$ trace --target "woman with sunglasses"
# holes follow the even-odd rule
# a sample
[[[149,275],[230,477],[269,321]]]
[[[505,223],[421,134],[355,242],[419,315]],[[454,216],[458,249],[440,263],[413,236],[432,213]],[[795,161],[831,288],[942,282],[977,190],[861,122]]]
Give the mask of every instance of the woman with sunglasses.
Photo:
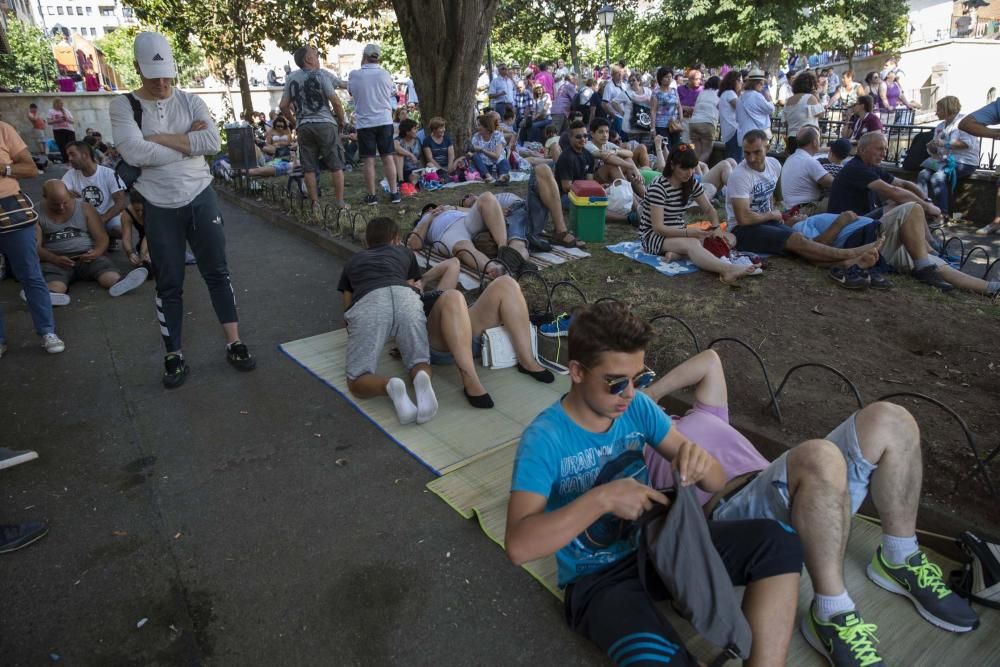
[[[274,120],[270,129],[266,132],[265,139],[265,144],[262,148],[263,152],[276,158],[283,158],[287,159],[290,155],[292,142],[292,133],[287,120],[282,116],[278,116]]]
[[[705,193],[701,183],[695,180],[694,175],[699,163],[694,148],[687,144],[680,144],[667,158],[662,175],[655,179],[640,206],[639,232],[643,250],[649,254],[666,256],[668,260],[677,257],[686,257],[702,270],[718,273],[723,283],[731,285],[744,276],[761,273],[758,266],[733,264],[720,259],[704,247],[703,240],[714,237],[723,238],[730,247],[735,246],[735,239],[720,228],[718,214]],[[685,211],[695,202],[712,226],[708,229],[687,226]]]

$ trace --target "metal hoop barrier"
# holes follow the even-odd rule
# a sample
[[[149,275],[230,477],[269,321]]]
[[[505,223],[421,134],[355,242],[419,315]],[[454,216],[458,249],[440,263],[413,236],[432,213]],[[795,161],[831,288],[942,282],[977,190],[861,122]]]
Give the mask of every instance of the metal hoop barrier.
[[[527,277],[540,282],[545,299],[545,303],[542,312],[550,314],[551,310],[550,287],[544,277],[537,271],[530,271],[528,272],[523,272],[518,276],[517,281],[522,292],[522,296],[524,293],[524,289],[522,285],[522,279]],[[529,303],[529,311],[531,310]]]
[[[781,382],[772,400],[779,401],[783,389],[792,375],[800,369],[809,367],[824,369],[836,375],[845,383],[849,386],[853,393],[859,409],[865,408],[861,393],[855,384],[841,371],[829,365],[817,362],[807,362],[795,366],[788,370]]]
[[[1000,449],[994,450],[988,458],[984,459],[980,457],[978,449],[975,444],[973,436],[964,419],[951,408],[940,401],[924,394],[913,392],[895,392],[878,398],[877,401],[885,401],[898,397],[906,397],[924,400],[946,412],[958,423],[964,434],[968,445],[976,461],[976,466],[983,477],[991,495],[996,497],[997,493],[992,480],[986,467],[986,463],[990,461]]]
[[[489,279],[488,270],[492,264],[499,264],[503,269],[506,275],[513,276],[513,273],[511,269],[505,262],[498,258],[488,259],[486,264],[482,268],[480,272],[479,285],[479,289],[480,291],[484,290],[487,279]],[[466,250],[465,252],[470,252]]]
[[[554,295],[559,288],[567,288],[571,289],[577,293],[584,304],[590,303],[582,290],[573,282],[568,280],[558,282],[552,285],[549,292],[549,302],[551,307],[554,301]]]
[[[657,320],[671,320],[680,324],[687,332],[690,336],[694,345],[696,355],[702,351],[697,336],[691,327],[682,319],[671,314],[663,313],[650,318],[648,321],[650,325],[654,324]]]
[[[739,344],[747,350],[757,359],[763,374],[765,383],[770,399],[770,405],[775,416],[780,423],[783,423],[783,419],[778,402],[775,397],[775,393],[765,365],[761,356],[748,344],[741,339],[729,337],[722,337],[714,340],[709,343],[706,349],[712,349],[718,342],[733,342]]]

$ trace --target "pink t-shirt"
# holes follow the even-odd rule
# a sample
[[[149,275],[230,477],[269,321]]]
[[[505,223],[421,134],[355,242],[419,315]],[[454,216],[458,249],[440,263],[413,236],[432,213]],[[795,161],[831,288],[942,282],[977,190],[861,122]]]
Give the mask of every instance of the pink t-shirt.
[[[73,116],[67,109],[59,110],[54,108],[50,108],[47,115],[48,125],[54,130],[73,130]]]
[[[727,481],[744,474],[765,469],[770,463],[755,448],[751,442],[729,424],[727,407],[708,406],[696,403],[693,409],[680,418],[674,418],[673,425],[689,439],[707,451],[719,461],[725,473]],[[658,454],[654,448],[647,446],[644,451],[651,487],[658,489],[673,487],[673,476],[670,462]],[[714,495],[695,488],[700,504],[706,504]]]

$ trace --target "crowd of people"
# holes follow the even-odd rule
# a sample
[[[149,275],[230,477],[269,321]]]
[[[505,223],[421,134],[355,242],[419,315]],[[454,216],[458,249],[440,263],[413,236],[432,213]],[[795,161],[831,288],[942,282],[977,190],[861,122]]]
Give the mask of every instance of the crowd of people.
[[[644,251],[671,259],[684,257],[729,285],[762,272],[759,255],[795,255],[821,267],[843,288],[890,289],[889,268],[944,291],[957,287],[990,295],[1000,293],[1000,281],[977,279],[948,266],[928,227],[947,213],[950,189],[978,165],[978,137],[1000,137],[1000,101],[963,117],[953,96],[938,101],[938,125],[917,183],[897,178],[881,167],[889,142],[872,117],[878,103],[910,107],[893,72],[855,85],[849,71],[835,82],[828,72],[803,71],[786,79],[772,98],[765,71],[676,72],[632,73],[621,63],[584,82],[561,63],[542,64],[526,78],[500,64],[468,146],[456,147],[442,118],[428,118],[425,129],[396,109],[395,84],[380,64],[381,46],[368,44],[360,68],[343,81],[321,68],[315,47],[297,49],[280,104],[259,139],[257,175],[279,175],[299,169],[316,212],[321,168],[330,171],[336,205],[344,209],[345,109],[337,90],[348,90],[356,105],[351,135],[361,160],[368,204],[376,204],[376,160],[381,163],[390,203],[399,203],[405,188],[458,177],[505,185],[514,167],[530,170],[525,197],[502,189],[463,196],[458,206],[428,204],[405,239],[395,219],[377,216],[365,228],[365,249],[347,261],[338,283],[347,331],[345,371],[350,392],[358,398],[387,397],[401,424],[430,422],[440,409],[433,383],[434,367],[455,366],[470,407],[490,410],[495,404],[476,369],[484,332],[502,327],[517,357],[516,370],[543,384],[556,380],[533,352],[531,316],[516,277],[533,269],[530,252],[583,246],[566,225],[571,193],[579,180],[622,189],[631,204],[609,215],[634,224]],[[921,474],[919,430],[912,416],[900,406],[878,402],[854,413],[825,437],[807,440],[770,463],[728,421],[728,395],[721,360],[711,351],[699,354],[658,378],[644,358],[653,330],[623,303],[602,300],[542,333],[567,339],[570,391],[526,428],[517,450],[507,516],[506,550],[517,565],[555,554],[569,625],[622,664],[697,664],[653,604],[669,587],[636,556],[636,519],[692,486],[708,520],[708,548],[717,552],[733,585],[747,585],[742,608],[754,637],[747,665],[784,665],[793,628],[803,563],[813,582],[814,598],[799,626],[808,643],[837,667],[881,664],[875,625],[864,620],[845,585],[843,562],[851,518],[869,492],[880,512],[883,535],[866,571],[876,586],[909,598],[922,618],[951,633],[971,632],[980,623],[969,603],[952,592],[916,540]],[[38,175],[28,146],[10,125],[0,122],[0,253],[7,256],[45,350],[56,354],[66,348],[55,332],[52,306],[68,304],[71,282],[92,279],[117,297],[155,279],[157,324],[165,346],[163,385],[176,390],[190,373],[182,348],[184,266],[188,245],[207,287],[224,337],[226,359],[239,371],[253,371],[257,362],[242,339],[226,257],[223,221],[206,159],[220,152],[219,131],[203,100],[173,87],[177,67],[165,37],[143,31],[133,45],[141,87],[111,104],[115,156],[142,171],[128,193],[114,170],[102,164],[100,138],[79,142],[65,134],[60,148],[71,168],[61,180],[46,180],[39,206],[21,192],[17,179]],[[838,99],[855,116],[821,156],[820,121]],[[46,534],[44,522],[2,526],[0,553],[24,547]],[[695,407],[681,418],[670,418],[657,401],[690,386],[695,392]],[[492,278],[471,307],[457,287],[463,266]],[[779,106],[789,128],[785,163],[771,156],[771,121]],[[390,378],[378,371],[380,352],[393,338],[407,376]],[[421,271],[415,252],[430,245],[449,258]],[[122,274],[107,254],[112,239],[119,241],[132,270]],[[33,459],[32,453],[0,449],[0,469]],[[484,232],[493,237],[500,263],[478,249],[473,239]],[[4,321],[0,310],[0,357],[6,352]],[[1000,233],[1000,216],[980,232]],[[727,157],[713,160],[718,140]]]

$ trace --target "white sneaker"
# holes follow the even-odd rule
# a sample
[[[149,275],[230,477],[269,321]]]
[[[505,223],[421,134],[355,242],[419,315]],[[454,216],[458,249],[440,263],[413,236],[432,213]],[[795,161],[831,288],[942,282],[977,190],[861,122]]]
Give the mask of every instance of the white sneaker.
[[[109,294],[113,297],[118,297],[144,284],[148,277],[148,270],[144,267],[139,267],[130,272],[109,288]]]
[[[65,349],[65,343],[54,333],[44,334],[42,338],[42,346],[48,353],[53,354],[62,353]]]
[[[38,458],[37,452],[30,450],[16,450],[0,447],[0,469],[9,468]]]
[[[52,306],[66,306],[70,304],[71,300],[70,296],[67,294],[49,292]],[[20,297],[22,301],[27,302],[25,293],[22,289],[20,292]]]

